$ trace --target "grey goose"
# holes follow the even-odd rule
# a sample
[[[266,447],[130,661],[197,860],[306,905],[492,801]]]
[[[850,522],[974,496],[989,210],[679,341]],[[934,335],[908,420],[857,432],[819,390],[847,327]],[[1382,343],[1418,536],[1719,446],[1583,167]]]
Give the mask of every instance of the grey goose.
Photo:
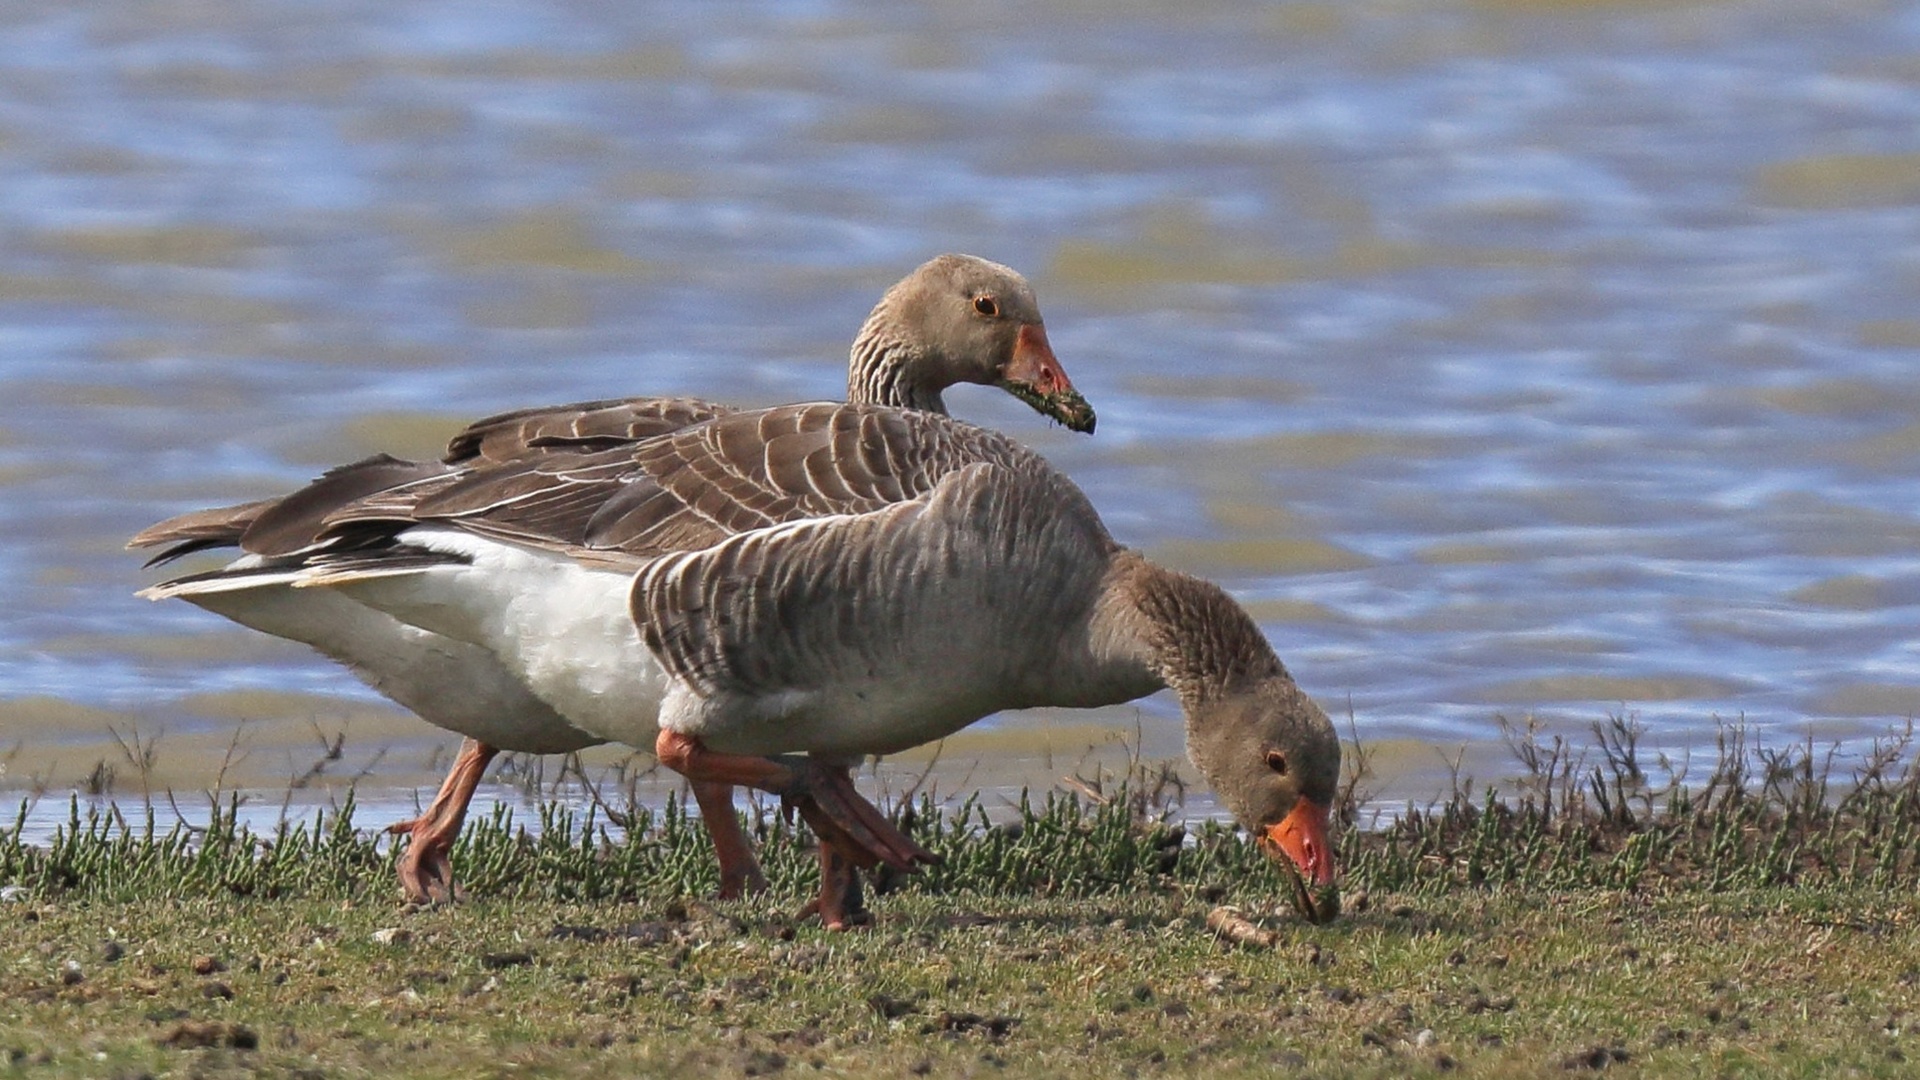
[[[165,547],[149,566],[208,548],[238,547],[244,555],[220,571],[167,582],[142,593],[154,599],[176,596],[251,628],[311,645],[428,722],[467,737],[448,776],[425,812],[390,829],[412,837],[397,867],[404,896],[413,903],[452,899],[451,851],[476,785],[498,751],[560,754],[603,741],[570,723],[491,653],[468,642],[398,620],[333,589],[295,589],[271,570],[294,565],[336,541],[321,536],[327,514],[389,488],[507,462],[563,458],[629,444],[726,415],[727,406],[685,398],[633,398],[520,410],[480,420],[454,436],[440,462],[408,462],[381,456],[341,467],[291,495],[173,517],[139,533],[129,547]],[[1095,416],[1054,358],[1031,287],[1012,269],[970,256],[944,255],[929,261],[888,290],[867,318],[850,352],[848,390],[851,400],[945,412],[941,391],[962,382],[997,385],[1074,430],[1092,432]],[[697,781],[691,785],[720,857],[723,898],[765,885],[734,814],[730,785]]]
[[[936,740],[997,711],[1040,706],[1085,707],[1124,702],[1170,686],[1184,707],[1189,755],[1236,818],[1268,849],[1321,887],[1334,875],[1327,826],[1341,751],[1330,722],[1299,688],[1246,612],[1217,586],[1158,566],[1116,543],[1080,489],[1038,454],[1005,437],[937,414],[871,405],[821,403],[733,413],[612,450],[510,461],[392,487],[337,508],[306,555],[274,567],[225,571],[341,594],[410,626],[484,649],[573,725],[597,738],[654,745],[661,761],[699,783],[746,784],[791,800],[821,838],[822,893],[812,906],[831,928],[861,919],[857,868],[882,863],[906,870],[932,858],[852,789],[847,763]]]

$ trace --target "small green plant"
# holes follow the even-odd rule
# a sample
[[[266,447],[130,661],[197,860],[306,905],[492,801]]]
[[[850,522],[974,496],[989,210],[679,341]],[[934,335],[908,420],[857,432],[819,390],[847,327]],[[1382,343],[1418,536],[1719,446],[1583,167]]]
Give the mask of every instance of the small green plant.
[[[1504,799],[1492,789],[1475,802],[1470,782],[1456,781],[1453,797],[1435,808],[1410,808],[1381,832],[1345,834],[1342,853],[1349,878],[1372,888],[1433,894],[1466,887],[1726,889],[1799,884],[1913,883],[1917,875],[1912,840],[1920,824],[1920,771],[1911,724],[1875,742],[1850,777],[1836,777],[1838,749],[1818,750],[1810,740],[1781,747],[1758,746],[1746,724],[1721,724],[1714,767],[1700,785],[1687,785],[1684,771],[1662,756],[1650,770],[1641,755],[1642,728],[1630,718],[1612,717],[1593,726],[1593,746],[1581,751],[1561,736],[1544,737],[1537,725],[1501,721],[1508,745],[1523,769],[1515,797]],[[1653,783],[1655,773],[1671,778],[1663,785]]]
[[[1849,777],[1836,776],[1837,754],[1806,741],[1777,748],[1759,746],[1743,724],[1721,726],[1714,768],[1696,785],[1666,757],[1644,761],[1638,723],[1614,716],[1593,726],[1592,744],[1584,749],[1529,724],[1502,723],[1521,775],[1511,796],[1456,773],[1451,796],[1436,806],[1408,809],[1380,829],[1346,828],[1339,853],[1348,888],[1430,895],[1493,887],[1722,890],[1803,884],[1907,886],[1919,877],[1914,840],[1920,833],[1920,772],[1911,725],[1876,741]],[[1184,792],[1170,768],[1132,761],[1123,776],[1075,776],[1066,790],[1022,795],[1009,814],[990,815],[978,797],[944,805],[918,783],[894,811],[903,828],[945,860],[919,875],[879,875],[878,891],[1046,898],[1113,896],[1150,888],[1197,890],[1208,895],[1280,896],[1280,876],[1232,826],[1209,820],[1182,823],[1178,811]],[[12,829],[0,833],[0,882],[43,896],[117,901],[216,895],[347,898],[390,894],[396,841],[356,822],[353,801],[257,833],[241,822],[239,795],[209,796],[201,816],[173,809],[168,825],[149,799],[139,820],[75,794],[65,822],[44,845],[24,843],[26,803]],[[560,901],[640,900],[708,896],[719,884],[705,832],[676,797],[650,808],[626,784],[624,805],[613,805],[596,787],[587,806],[560,800],[557,779],[525,820],[504,804],[467,824],[453,856],[468,895]],[[799,901],[810,892],[815,871],[810,838],[769,805],[755,803],[743,816],[777,896]],[[1356,743],[1339,816],[1352,823],[1369,759]]]

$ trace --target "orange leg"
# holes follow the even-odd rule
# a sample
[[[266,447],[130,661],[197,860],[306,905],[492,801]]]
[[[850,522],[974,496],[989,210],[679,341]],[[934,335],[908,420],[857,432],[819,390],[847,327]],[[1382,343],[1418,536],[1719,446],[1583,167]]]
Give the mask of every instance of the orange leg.
[[[852,860],[831,843],[822,841],[819,848],[821,867],[821,895],[802,909],[799,918],[818,913],[826,929],[836,931],[846,930],[871,923],[872,915],[865,907],[858,869]]]
[[[720,864],[721,880],[720,899],[733,899],[765,891],[768,883],[756,860],[732,803],[733,788],[731,784],[693,779],[691,786]]]
[[[883,862],[903,871],[911,871],[921,864],[938,862],[938,858],[899,831],[855,789],[847,770],[802,757],[770,758],[713,752],[690,736],[663,729],[655,746],[659,760],[692,780],[750,786],[781,796],[796,808],[820,838],[862,868]]]
[[[409,845],[398,861],[397,872],[406,902],[418,905],[452,902],[454,895],[450,854],[479,781],[498,749],[468,738],[464,742],[450,772],[425,812],[417,818],[393,824],[386,830],[391,834],[411,834]]]

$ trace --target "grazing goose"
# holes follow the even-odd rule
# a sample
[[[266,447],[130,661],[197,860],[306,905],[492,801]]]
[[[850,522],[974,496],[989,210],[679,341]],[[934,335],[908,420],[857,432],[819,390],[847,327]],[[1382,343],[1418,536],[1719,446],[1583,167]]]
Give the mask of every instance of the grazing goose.
[[[393,487],[335,510],[310,555],[261,573],[303,589],[338,592],[412,626],[483,648],[581,731],[635,745],[653,738],[660,760],[697,783],[749,785],[793,801],[822,839],[822,892],[813,907],[832,928],[860,917],[856,867],[883,862],[905,870],[932,859],[853,790],[846,763],[936,740],[1000,709],[1117,704],[1171,686],[1186,712],[1189,753],[1225,804],[1268,850],[1285,855],[1317,886],[1333,878],[1326,824],[1341,753],[1330,722],[1296,685],[1247,613],[1216,586],[1157,566],[1115,542],[1079,488],[1037,454],[1000,435],[935,414],[863,405],[806,404],[727,415],[611,451],[526,459]]]
[[[133,538],[129,547],[167,546],[149,566],[207,548],[238,547],[246,554],[222,571],[167,583],[142,593],[155,599],[175,595],[256,630],[303,642],[347,666],[372,686],[433,724],[468,736],[446,780],[424,813],[389,830],[412,835],[397,868],[404,895],[416,904],[452,899],[450,850],[482,773],[500,749],[531,753],[570,752],[603,740],[572,725],[485,649],[396,620],[335,591],[293,589],[272,571],[312,554],[329,512],[384,490],[506,462],[567,457],[624,445],[728,414],[727,407],[690,399],[639,398],[523,410],[479,420],[453,438],[443,461],[414,463],[381,456],[339,468],[290,496],[183,515],[155,525]],[[1092,432],[1096,418],[1053,357],[1030,286],[1009,268],[966,255],[945,255],[930,261],[888,290],[864,323],[851,351],[848,388],[852,400],[945,412],[941,391],[960,381],[997,385],[1077,431]],[[733,813],[731,786],[697,781],[692,785],[721,862],[722,896],[732,897],[765,884]]]

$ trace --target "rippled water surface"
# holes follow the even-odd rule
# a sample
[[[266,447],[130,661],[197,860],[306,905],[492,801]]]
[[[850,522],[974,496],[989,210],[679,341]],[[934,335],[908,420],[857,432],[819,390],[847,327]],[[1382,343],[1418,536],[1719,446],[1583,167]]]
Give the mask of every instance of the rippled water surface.
[[[933,252],[964,249],[1019,266],[1035,280],[1059,357],[1101,413],[1097,437],[1072,437],[991,391],[954,392],[954,411],[1037,444],[1085,486],[1123,540],[1223,582],[1249,603],[1306,688],[1385,748],[1388,779],[1434,769],[1440,748],[1497,743],[1496,714],[1566,727],[1629,711],[1669,750],[1711,746],[1718,718],[1857,743],[1920,711],[1920,378],[1920,4],[1807,0],[1695,3],[1516,0],[1238,4],[565,3],[76,3],[0,11],[0,726],[1,785],[71,787],[105,757],[125,791],[141,746],[156,738],[154,784],[279,783],[314,769],[324,782],[429,783],[451,742],[296,647],[250,635],[184,604],[146,604],[126,536],[168,513],[285,490],[327,465],[378,450],[427,455],[465,418],[520,405],[639,393],[686,393],[747,405],[840,395],[847,341],[880,289]],[[1161,699],[1089,715],[1004,718],[942,754],[945,784],[981,786],[972,769],[1044,783],[1117,735],[1177,755],[1177,710]]]

